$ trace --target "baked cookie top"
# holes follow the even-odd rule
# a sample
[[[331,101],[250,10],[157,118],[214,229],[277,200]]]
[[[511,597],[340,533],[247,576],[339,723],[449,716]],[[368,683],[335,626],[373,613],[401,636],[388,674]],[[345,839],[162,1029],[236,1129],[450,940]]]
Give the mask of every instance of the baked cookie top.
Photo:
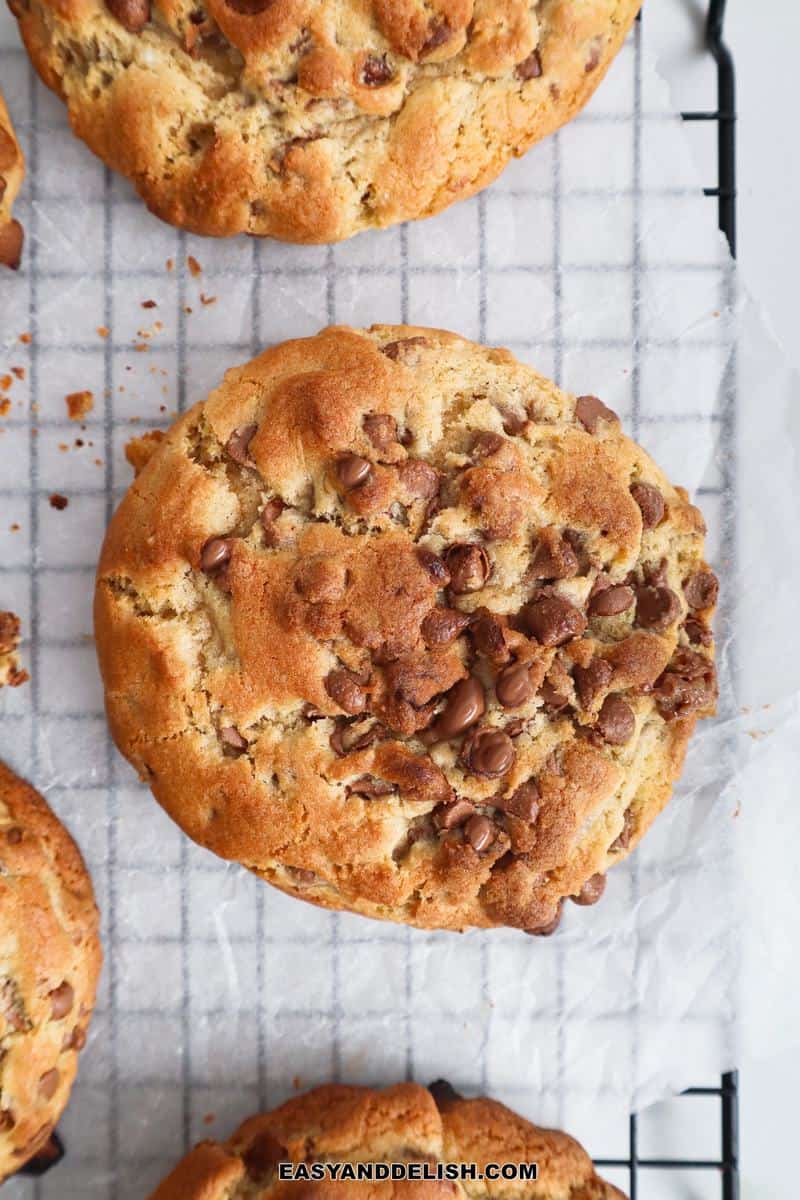
[[[40,796],[0,762],[0,1181],[17,1170],[45,1144],[67,1103],[77,1068],[78,1053],[84,1046],[102,959],[99,937],[99,921],[90,879],[74,841]]]
[[[430,215],[486,186],[513,157],[572,117],[589,98],[620,46],[641,0],[10,0],[29,53],[43,80],[67,101],[72,127],[104,161],[130,178],[153,211],[168,222],[204,234],[227,235],[245,232],[299,242],[331,242],[365,229]]]
[[[716,689],[709,622],[717,595],[717,582],[703,560],[703,517],[630,439],[599,398],[567,395],[507,353],[429,329],[377,326],[365,332],[340,327],[278,346],[227,374],[221,386],[174,425],[131,487],[112,520],[101,555],[96,592],[96,637],[112,734],[168,811],[196,841],[315,903],[434,928],[505,925],[547,932],[567,895],[587,904],[600,897],[606,868],[626,856],[668,798],[696,717],[713,711]]]
[[[575,1140],[561,1132],[538,1128],[498,1102],[484,1098],[465,1100],[441,1080],[427,1089],[409,1082],[380,1090],[334,1085],[323,1086],[294,1098],[275,1110],[246,1121],[226,1143],[206,1141],[194,1148],[155,1191],[149,1200],[278,1200],[298,1195],[316,1200],[355,1200],[367,1196],[374,1200],[445,1200],[468,1196],[474,1200],[491,1197],[519,1200],[534,1194],[541,1200],[624,1200],[622,1193],[596,1176],[590,1157]],[[278,1162],[300,1163],[337,1162],[386,1162],[477,1163],[479,1173],[489,1163],[537,1163],[538,1182],[468,1182],[431,1181],[373,1182],[323,1181],[303,1183],[280,1182],[277,1178]]]
[[[24,177],[24,160],[3,96],[0,92],[0,265],[16,269],[20,266],[24,237],[22,225],[12,215],[13,205]]]

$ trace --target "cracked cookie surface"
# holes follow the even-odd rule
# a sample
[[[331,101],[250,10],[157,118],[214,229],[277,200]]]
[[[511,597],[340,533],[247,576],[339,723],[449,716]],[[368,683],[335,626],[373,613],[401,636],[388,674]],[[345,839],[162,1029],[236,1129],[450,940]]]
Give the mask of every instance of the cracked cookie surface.
[[[13,206],[24,177],[24,159],[3,97],[0,92],[0,264],[15,270],[20,266],[24,239],[23,227],[13,216]]]
[[[717,581],[703,560],[704,525],[700,513],[631,440],[599,398],[568,395],[502,350],[483,347],[438,330],[376,326],[366,332],[339,327],[276,347],[226,374],[223,385],[184,416],[155,448],[112,519],[101,556],[96,591],[96,639],[113,737],[171,815],[194,840],[293,894],[322,905],[431,928],[508,925],[545,934],[555,927],[565,897],[586,905],[600,898],[607,869],[627,855],[667,801],[696,718],[713,711],[716,694],[710,621],[717,595]]]
[[[10,0],[29,53],[42,79],[67,102],[72,128],[106,163],[130,178],[151,209],[164,220],[196,232],[220,236],[244,232],[298,242],[333,242],[363,230],[430,215],[488,185],[510,160],[575,115],[588,100],[621,45],[641,0],[179,0]]]
[[[68,1100],[91,1015],[102,957],[99,939],[99,921],[90,879],[74,841],[40,796],[0,762],[0,1180],[14,1173],[45,1146]]]
[[[194,1148],[156,1190],[149,1200],[277,1200],[300,1195],[317,1200],[359,1200],[445,1200],[497,1198],[520,1200],[535,1193],[541,1200],[624,1200],[623,1194],[597,1176],[587,1152],[567,1134],[537,1127],[498,1102],[484,1098],[465,1100],[442,1080],[427,1089],[409,1082],[380,1090],[339,1085],[321,1086],[245,1123],[225,1142],[205,1141]],[[427,1181],[377,1182],[322,1181],[305,1183],[279,1182],[276,1169],[280,1162],[306,1163],[411,1162],[438,1164],[476,1163],[480,1172],[489,1163],[537,1163],[538,1182]]]

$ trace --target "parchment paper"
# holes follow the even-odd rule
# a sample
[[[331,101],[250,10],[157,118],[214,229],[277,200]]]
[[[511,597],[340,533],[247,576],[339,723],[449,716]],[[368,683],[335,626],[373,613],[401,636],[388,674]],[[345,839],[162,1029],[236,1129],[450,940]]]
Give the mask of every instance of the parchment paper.
[[[794,1039],[799,904],[794,861],[800,716],[796,618],[799,577],[795,533],[800,413],[796,386],[740,285],[655,61],[665,29],[664,10],[636,31],[585,115],[510,168],[491,190],[433,220],[324,249],[194,239],[161,225],[69,135],[62,107],[31,78],[8,15],[0,18],[0,76],[27,149],[30,173],[19,214],[29,232],[23,271],[0,278],[0,368],[20,366],[0,436],[0,605],[24,617],[29,685],[0,693],[0,754],[35,783],[74,830],[91,867],[103,916],[107,960],[97,1009],[71,1106],[61,1126],[70,1153],[42,1183],[11,1181],[8,1200],[142,1197],[191,1141],[229,1132],[238,1120],[302,1087],[336,1078],[359,1083],[445,1077],[466,1092],[488,1091],[539,1121],[564,1123],[598,1154],[624,1153],[626,1113],[735,1064],[743,1048],[773,1050]],[[108,743],[91,635],[92,572],[108,515],[132,477],[122,447],[135,432],[162,425],[263,345],[337,322],[401,321],[447,327],[510,348],[573,391],[600,394],[672,477],[696,494],[710,524],[709,555],[724,585],[718,628],[722,692],[719,717],[698,732],[674,801],[629,863],[611,873],[605,899],[592,911],[569,908],[559,936],[547,941],[512,933],[430,935],[315,909],[282,896],[187,842]],[[67,420],[64,396],[92,390],[95,409],[81,425]],[[49,506],[54,491],[70,500],[63,512]]]

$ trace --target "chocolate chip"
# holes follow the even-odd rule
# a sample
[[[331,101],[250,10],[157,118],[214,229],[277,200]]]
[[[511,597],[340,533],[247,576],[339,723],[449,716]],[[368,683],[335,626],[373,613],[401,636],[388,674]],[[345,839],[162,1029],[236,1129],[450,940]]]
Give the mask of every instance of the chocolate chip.
[[[347,786],[347,794],[353,794],[368,798],[372,798],[384,796],[394,793],[397,789],[393,784],[370,775],[366,775]]]
[[[551,920],[539,926],[524,931],[529,935],[545,937],[550,936],[555,933],[559,926],[561,921],[563,908],[563,902],[560,902],[555,914]]]
[[[233,461],[240,465],[253,465],[248,454],[249,445],[258,429],[256,423],[236,428],[231,434],[226,444],[226,451]]]
[[[551,527],[541,529],[531,560],[530,574],[533,578],[554,580],[569,578],[577,574],[579,567],[578,558],[570,542],[557,530]]]
[[[443,1079],[440,1079],[433,1082],[429,1085],[428,1090],[432,1097],[437,1108],[441,1112],[445,1112],[461,1101],[464,1097],[456,1091],[449,1082]]]
[[[422,499],[431,499],[438,493],[440,480],[438,472],[429,464],[421,460],[411,459],[401,464],[398,468],[398,476],[401,484],[412,496]]]
[[[365,748],[372,744],[379,736],[382,730],[382,726],[376,722],[365,727],[363,722],[354,724],[337,724],[330,738],[330,744],[335,753],[341,757],[352,751],[357,751]]]
[[[516,65],[515,70],[516,77],[524,81],[529,79],[542,77],[542,65],[539,52],[536,48],[529,56]]]
[[[272,497],[265,503],[261,513],[261,524],[268,533],[272,525],[278,518],[285,508],[284,502],[278,497]]]
[[[482,684],[474,675],[461,680],[448,692],[445,707],[431,731],[436,740],[448,740],[459,735],[476,723],[485,712],[485,696]]]
[[[688,618],[685,623],[684,627],[689,641],[694,644],[700,644],[704,646],[709,646],[713,640],[711,631],[699,620],[692,618]]]
[[[457,595],[478,591],[485,585],[490,573],[490,565],[487,553],[482,547],[474,543],[457,543],[449,547],[445,553],[445,562],[451,577],[450,587]]]
[[[581,634],[586,630],[587,622],[585,615],[564,597],[557,595],[545,595],[534,601],[525,607],[522,614],[526,627],[539,643],[545,646],[558,646]]]
[[[589,615],[605,617],[618,615],[631,608],[635,600],[635,593],[630,586],[623,584],[618,584],[603,588],[592,596],[589,603]]]
[[[38,1087],[38,1092],[41,1099],[46,1101],[52,1099],[59,1086],[60,1078],[60,1073],[55,1067],[42,1075],[39,1080]]]
[[[367,482],[372,472],[372,467],[369,461],[355,454],[346,454],[336,463],[336,474],[339,482],[345,491],[354,490]]]
[[[622,745],[627,743],[635,732],[635,718],[633,710],[619,695],[613,694],[607,696],[604,700],[594,727],[606,742],[612,745]]]
[[[74,990],[70,982],[64,981],[49,993],[49,998],[51,1005],[51,1020],[60,1020],[70,1013],[74,1004]]]
[[[85,1028],[76,1025],[69,1036],[68,1040],[65,1043],[64,1048],[79,1052],[85,1047],[87,1039],[87,1034]]]
[[[523,731],[525,727],[525,721],[521,718],[515,718],[505,724],[503,728],[507,735],[512,739],[518,737]]]
[[[414,336],[413,337],[402,339],[388,343],[381,348],[382,353],[394,361],[402,358],[406,349],[427,347],[430,343],[424,336]]]
[[[710,709],[713,705],[717,694],[716,674],[713,663],[701,653],[687,649],[678,649],[664,672],[656,682],[653,692],[660,714],[666,720],[687,716],[694,712]]]
[[[610,663],[602,658],[595,658],[585,667],[576,665],[573,671],[576,691],[582,708],[586,709],[590,708],[596,696],[607,688],[611,681],[613,674],[613,669]]]
[[[377,450],[384,450],[398,441],[397,423],[394,417],[389,414],[381,413],[372,413],[364,416],[362,424],[365,433]]]
[[[530,823],[534,822],[538,816],[540,805],[540,793],[537,785],[532,779],[523,784],[509,797],[497,797],[492,800],[494,806],[505,812]]]
[[[500,410],[503,416],[503,428],[505,433],[510,436],[518,436],[522,434],[529,424],[529,420],[527,415],[521,416],[513,410],[502,406]]]
[[[446,586],[450,583],[450,572],[442,559],[433,552],[425,548],[417,548],[417,554],[418,560],[428,573],[437,583],[442,588]]]
[[[360,680],[354,673],[345,668],[339,668],[331,671],[325,679],[325,689],[329,696],[346,712],[352,715],[362,712],[366,706],[367,698],[366,693]]]
[[[660,632],[666,630],[679,617],[681,610],[680,602],[676,593],[666,586],[644,586],[637,590],[636,624]]]
[[[17,845],[21,843],[23,836],[22,828],[15,826],[8,828],[6,835],[7,844],[13,845]]]
[[[590,73],[596,69],[600,61],[601,53],[601,43],[595,39],[584,67],[585,73]]]
[[[242,1160],[250,1178],[255,1179],[265,1178],[273,1173],[278,1164],[289,1159],[287,1149],[281,1144],[267,1131],[263,1131],[255,1137],[242,1155]]]
[[[523,663],[515,663],[503,670],[496,681],[495,689],[498,702],[505,708],[516,708],[524,704],[534,696],[535,690],[531,679],[529,667]]]
[[[455,609],[441,607],[437,607],[427,614],[420,627],[423,639],[429,648],[438,648],[449,645],[459,636],[470,623],[469,616]]]
[[[641,512],[643,529],[647,530],[654,528],[663,520],[666,506],[661,492],[653,486],[645,483],[634,483],[630,489],[631,494]]]
[[[205,574],[213,575],[223,570],[229,563],[232,553],[232,539],[216,537],[208,540],[202,548],[200,558],[200,568]]]
[[[451,34],[451,30],[446,20],[442,20],[432,24],[429,28],[429,35],[422,47],[420,51],[420,58],[428,55],[434,50],[449,40]]]
[[[683,584],[683,590],[689,607],[694,610],[703,610],[714,606],[717,601],[719,590],[718,580],[712,571],[706,567],[694,572]]]
[[[106,0],[106,6],[111,14],[129,33],[139,33],[150,20],[150,0]]]
[[[467,822],[465,828],[465,837],[476,853],[480,853],[490,847],[495,839],[496,829],[492,822],[484,815],[475,814]]]
[[[623,828],[620,834],[615,840],[609,848],[609,852],[613,853],[628,849],[631,841],[634,829],[634,820],[630,808],[625,810],[623,821]]]
[[[581,906],[589,906],[598,902],[604,893],[606,885],[606,875],[599,873],[590,877],[584,884],[578,894],[571,897],[574,903]]]
[[[504,731],[491,728],[485,728],[477,731],[471,740],[464,757],[469,770],[474,774],[492,778],[500,777],[509,771],[515,758],[515,753],[512,741]]]
[[[366,86],[375,87],[384,85],[392,80],[394,72],[385,55],[379,56],[371,55],[366,59],[362,68],[362,81]]]
[[[488,609],[482,607],[474,614],[470,627],[470,631],[476,650],[496,666],[502,665],[510,660],[511,654],[506,643],[504,627],[499,619]]]
[[[455,828],[465,823],[474,813],[474,806],[468,801],[461,798],[454,801],[440,805],[434,812],[434,823],[439,830],[447,830]]]
[[[220,728],[220,737],[224,745],[237,752],[242,752],[248,749],[248,742],[234,725],[228,725]]]
[[[566,707],[569,703],[569,697],[565,694],[557,690],[550,681],[545,680],[540,687],[539,694],[545,707],[548,709],[556,712]]]
[[[575,407],[575,417],[589,433],[593,434],[597,432],[598,421],[618,421],[617,415],[598,398],[591,395],[577,397]]]
[[[471,452],[474,458],[478,459],[494,455],[506,445],[505,439],[495,432],[486,431],[482,431],[475,434],[472,440],[471,447]]]

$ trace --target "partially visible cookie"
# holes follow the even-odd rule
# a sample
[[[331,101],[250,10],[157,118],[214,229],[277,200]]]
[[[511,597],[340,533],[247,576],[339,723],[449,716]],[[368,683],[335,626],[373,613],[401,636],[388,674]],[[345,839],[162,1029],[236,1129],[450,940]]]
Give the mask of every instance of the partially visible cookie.
[[[0,264],[15,269],[20,266],[24,237],[22,225],[12,215],[12,208],[24,176],[24,158],[12,126],[10,116],[0,92]]]
[[[0,1181],[18,1170],[45,1146],[67,1102],[77,1069],[78,1053],[84,1045],[102,959],[99,937],[99,920],[90,879],[75,842],[41,797],[0,762]]]
[[[535,1194],[538,1200],[624,1200],[622,1193],[598,1177],[587,1153],[567,1134],[537,1127],[496,1101],[482,1098],[467,1101],[441,1081],[427,1089],[409,1082],[381,1090],[335,1085],[321,1086],[243,1124],[227,1142],[205,1141],[194,1148],[154,1192],[149,1200],[287,1200],[292,1196],[304,1200],[445,1200],[451,1198],[522,1200]],[[311,1165],[325,1163],[426,1163],[433,1172],[438,1164],[475,1163],[482,1174],[488,1164],[538,1164],[538,1182],[469,1180],[339,1181],[288,1182],[277,1179],[279,1162]]]
[[[20,631],[21,625],[19,617],[15,613],[3,610],[0,614],[0,687],[7,685],[14,688],[27,681],[29,676],[27,671],[20,669],[16,653],[20,640]]]

